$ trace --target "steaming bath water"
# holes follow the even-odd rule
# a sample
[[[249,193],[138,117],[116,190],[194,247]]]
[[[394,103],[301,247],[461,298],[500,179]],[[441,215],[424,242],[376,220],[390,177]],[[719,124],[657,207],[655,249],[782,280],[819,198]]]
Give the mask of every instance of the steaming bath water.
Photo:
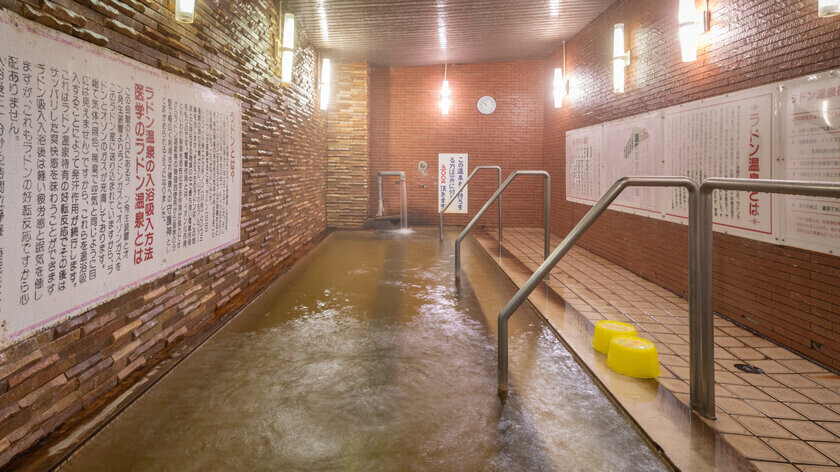
[[[61,470],[265,470],[282,471],[339,470],[379,471],[576,470],[645,471],[668,470],[623,416],[612,405],[529,307],[523,307],[511,320],[512,395],[504,407],[496,395],[495,317],[515,289],[489,258],[469,241],[464,248],[464,275],[459,285],[454,284],[451,242],[439,243],[436,232],[422,229],[409,234],[357,232],[337,232],[251,304],[231,322],[77,452]]]

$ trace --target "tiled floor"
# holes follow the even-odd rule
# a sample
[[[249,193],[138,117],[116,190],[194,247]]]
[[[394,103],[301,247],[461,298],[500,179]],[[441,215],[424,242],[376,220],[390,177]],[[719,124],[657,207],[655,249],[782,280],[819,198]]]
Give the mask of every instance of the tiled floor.
[[[762,471],[809,471],[840,470],[840,377],[790,351],[751,333],[720,317],[715,317],[715,340],[717,421],[706,421],[733,447]],[[586,250],[576,247],[553,269],[548,286],[568,304],[593,324],[604,318],[635,323],[640,336],[655,342],[659,352],[662,374],[657,380],[685,405],[689,404],[688,331],[688,304],[686,300]],[[505,229],[504,249],[532,272],[542,261],[542,230],[534,228]],[[492,254],[498,251],[496,232],[476,234],[480,244]],[[745,373],[733,366],[739,363],[747,363],[764,369],[764,374]],[[552,247],[556,247],[562,238],[552,235]]]

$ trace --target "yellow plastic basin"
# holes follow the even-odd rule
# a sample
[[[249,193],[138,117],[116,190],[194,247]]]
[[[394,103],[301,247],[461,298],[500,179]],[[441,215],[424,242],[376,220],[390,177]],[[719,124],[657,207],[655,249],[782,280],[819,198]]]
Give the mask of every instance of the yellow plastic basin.
[[[653,343],[637,336],[619,335],[612,338],[609,345],[607,360],[608,367],[621,374],[637,378],[655,378],[661,374],[657,349]]]
[[[592,345],[595,350],[604,354],[608,354],[610,340],[617,335],[628,335],[637,336],[636,328],[630,324],[618,321],[602,320],[596,323]]]

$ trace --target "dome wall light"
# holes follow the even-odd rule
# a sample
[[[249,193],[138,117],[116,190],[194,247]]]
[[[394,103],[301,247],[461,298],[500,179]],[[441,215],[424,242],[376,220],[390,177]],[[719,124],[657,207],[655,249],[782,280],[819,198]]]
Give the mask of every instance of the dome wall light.
[[[292,81],[292,76],[294,56],[295,28],[295,16],[291,13],[284,14],[284,22],[282,36],[281,76],[281,83],[288,86]]]
[[[325,111],[328,107],[330,98],[331,74],[331,60],[325,57],[322,62],[320,90],[320,109]]]
[[[696,60],[699,37],[701,34],[708,31],[710,26],[710,13],[708,4],[708,0],[705,1],[705,10],[697,11],[694,0],[679,0],[679,12],[678,16],[679,26],[679,37],[681,49],[682,62],[692,62]]]
[[[818,5],[818,13],[820,17],[830,17],[840,15],[840,0],[819,0]]]
[[[175,20],[182,23],[193,23],[195,18],[195,0],[176,0],[175,5]]]

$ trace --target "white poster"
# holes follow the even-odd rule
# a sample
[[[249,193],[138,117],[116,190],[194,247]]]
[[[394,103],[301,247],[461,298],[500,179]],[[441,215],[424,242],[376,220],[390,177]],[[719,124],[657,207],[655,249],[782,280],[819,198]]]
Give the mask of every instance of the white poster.
[[[0,17],[0,159],[0,344],[8,344],[79,313],[180,266],[238,241],[241,197],[241,111],[238,101],[101,48],[41,26],[4,11]]]
[[[773,179],[773,110],[774,92],[769,86],[668,108],[664,112],[664,137],[665,175],[687,176],[699,183],[709,177],[724,177],[762,179]],[[773,195],[754,192],[715,191],[713,198],[715,230],[774,242],[774,216]],[[663,207],[667,215],[683,222],[687,221],[688,209],[688,194],[683,190],[670,190]]]
[[[606,123],[603,127],[603,154],[600,167],[600,194],[604,193],[620,178],[628,176],[653,176],[662,174],[662,114],[655,113],[636,116],[628,119]],[[631,187],[625,189],[609,208],[616,210],[620,210],[638,214],[660,214],[659,194],[663,189],[639,187]]]
[[[602,125],[598,125],[566,132],[566,194],[567,200],[587,204],[594,204],[601,196],[599,169],[601,160],[602,134]]]
[[[792,82],[784,88],[785,155],[785,168],[788,180],[798,180],[840,182],[840,76],[827,74],[823,76]],[[789,244],[809,249],[836,252],[840,249],[840,201],[833,199],[798,196],[785,196],[784,241]]]
[[[456,196],[457,190],[461,187],[468,176],[468,154],[462,154],[440,153],[438,159],[438,211],[439,213],[454,196],[456,200],[447,208],[446,213],[468,213],[468,188],[466,188]]]

